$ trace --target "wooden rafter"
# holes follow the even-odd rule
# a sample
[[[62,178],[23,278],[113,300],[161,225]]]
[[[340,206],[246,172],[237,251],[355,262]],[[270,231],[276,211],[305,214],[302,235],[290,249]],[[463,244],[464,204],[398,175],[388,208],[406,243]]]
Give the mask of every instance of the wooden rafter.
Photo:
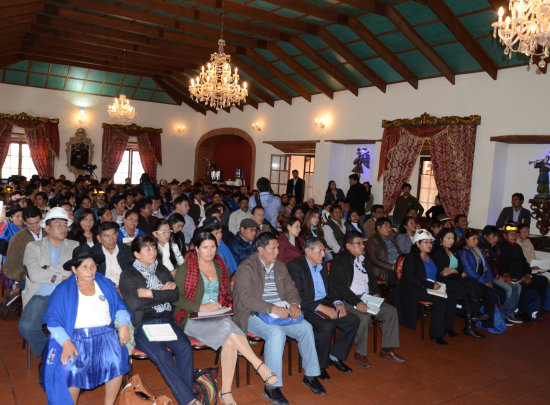
[[[179,104],[181,105],[182,102],[186,104],[194,110],[201,113],[201,114],[206,115],[207,109],[202,105],[196,103],[188,96],[182,93],[164,81],[162,77],[155,76],[154,80],[162,90],[166,93],[172,98]]]
[[[481,45],[476,40],[444,1],[438,0],[417,0],[427,5],[433,11],[471,55],[492,78],[496,80],[498,68],[496,64]]]
[[[198,103],[193,100],[190,95],[187,87],[179,82],[171,76],[167,76],[162,79],[182,95],[184,102],[186,100],[192,103],[196,106],[200,106],[200,107],[213,112],[217,114],[217,110],[215,108]]]

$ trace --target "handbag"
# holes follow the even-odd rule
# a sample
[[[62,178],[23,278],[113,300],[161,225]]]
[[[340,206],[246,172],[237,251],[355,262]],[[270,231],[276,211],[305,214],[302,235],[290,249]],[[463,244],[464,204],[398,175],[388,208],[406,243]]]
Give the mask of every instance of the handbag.
[[[501,334],[506,332],[507,328],[506,323],[504,317],[502,313],[497,306],[495,306],[494,313],[494,324],[492,328],[487,328],[483,327],[481,321],[476,322],[476,326],[487,331],[492,334]],[[483,305],[481,309],[483,312]]]
[[[139,375],[135,374],[130,379],[128,383],[123,389],[120,395],[119,405],[172,405],[172,400],[164,394],[156,397],[148,387],[144,385]]]
[[[257,315],[262,321],[269,325],[286,326],[301,323],[304,319],[303,311],[301,314],[295,321],[290,315],[287,319],[283,319],[279,317],[274,318],[268,313],[259,312]]]
[[[217,381],[218,367],[210,367],[212,368],[200,369],[195,369],[193,374],[194,376],[194,380],[193,389],[195,397],[205,405],[216,404],[218,392],[218,385]]]

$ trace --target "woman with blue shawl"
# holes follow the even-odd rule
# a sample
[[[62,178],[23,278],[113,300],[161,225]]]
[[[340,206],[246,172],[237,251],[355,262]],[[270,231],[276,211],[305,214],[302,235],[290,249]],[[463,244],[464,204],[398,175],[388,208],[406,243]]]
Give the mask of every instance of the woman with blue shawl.
[[[24,220],[23,215],[23,208],[19,204],[15,204],[6,211],[6,217],[9,218],[9,222],[2,232],[0,236],[0,253],[2,256],[2,263],[4,262],[9,242],[14,235],[21,230],[25,228]]]
[[[59,284],[52,294],[44,319],[51,334],[41,364],[41,383],[46,392],[48,404],[63,405],[77,404],[80,389],[91,390],[105,383],[105,393],[104,404],[113,405],[121,385],[123,375],[129,372],[128,354],[125,344],[130,340],[129,327],[130,315],[122,299],[117,292],[113,283],[102,275],[96,272],[98,263],[104,260],[104,255],[93,253],[89,246],[81,245],[73,251],[72,259],[62,266],[67,270],[72,270],[73,275]],[[115,318],[120,326],[117,334],[114,325]]]

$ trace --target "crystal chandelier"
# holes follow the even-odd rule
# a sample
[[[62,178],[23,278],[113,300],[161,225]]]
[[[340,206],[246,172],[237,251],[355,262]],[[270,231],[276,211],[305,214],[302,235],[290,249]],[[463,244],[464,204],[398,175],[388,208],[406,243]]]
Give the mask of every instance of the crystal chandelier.
[[[121,123],[129,122],[133,120],[137,114],[135,108],[136,107],[132,107],[124,94],[121,94],[119,97],[114,99],[114,103],[108,106],[108,113],[111,118],[114,118]]]
[[[219,47],[218,52],[211,54],[210,61],[207,65],[206,70],[203,65],[199,74],[195,79],[191,79],[189,89],[191,95],[196,101],[217,109],[224,108],[240,104],[241,100],[244,104],[245,99],[248,94],[247,83],[244,81],[242,87],[239,83],[238,70],[236,66],[232,75],[230,61],[232,57],[224,52],[225,41],[223,39],[223,25],[224,13],[222,10],[221,31],[221,36],[218,42]]]
[[[513,52],[523,53],[530,57],[530,64],[533,63],[533,56],[541,56],[539,67],[544,68],[546,65],[545,58],[549,57],[550,39],[550,0],[510,0],[509,5],[511,16],[506,16],[503,22],[504,9],[501,6],[498,12],[498,21],[492,24],[494,31],[493,35],[496,39],[497,33],[501,43],[505,46],[504,53],[511,58]]]

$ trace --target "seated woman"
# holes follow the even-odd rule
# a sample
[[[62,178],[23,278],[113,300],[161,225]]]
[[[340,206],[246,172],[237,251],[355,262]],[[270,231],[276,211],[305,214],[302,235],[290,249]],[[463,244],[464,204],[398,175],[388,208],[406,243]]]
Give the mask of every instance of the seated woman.
[[[444,339],[445,330],[452,330],[456,301],[456,297],[452,291],[447,291],[447,299],[427,293],[427,289],[440,290],[441,284],[435,282],[437,275],[437,267],[429,255],[432,250],[434,238],[426,229],[417,230],[414,239],[415,245],[411,248],[411,252],[404,258],[402,277],[398,284],[394,297],[394,305],[398,310],[400,323],[409,328],[416,330],[418,301],[423,300],[433,303],[431,314],[430,337],[440,345],[448,344]]]
[[[130,315],[122,299],[116,290],[114,284],[96,271],[98,262],[104,261],[104,256],[96,254],[85,244],[74,249],[71,260],[64,264],[65,270],[72,270],[73,275],[58,285],[51,296],[44,319],[51,334],[41,365],[41,382],[46,392],[48,404],[76,404],[81,389],[91,390],[105,383],[105,393],[104,404],[110,405],[114,403],[120,388],[123,375],[129,372],[128,353],[125,345],[130,339],[129,331]],[[120,325],[117,338],[114,325],[115,318]]]
[[[305,240],[315,237],[322,239],[324,239],[324,235],[323,230],[321,224],[321,216],[320,212],[316,209],[310,209],[307,213],[303,222],[301,231],[300,236]]]
[[[299,219],[301,223],[304,220],[305,216],[305,214],[301,206],[296,206],[291,210],[290,215],[290,217],[294,217]]]
[[[2,221],[6,216],[9,220],[8,224],[2,230],[0,234],[0,255],[2,255],[2,263],[4,262],[7,253],[8,247],[9,242],[13,236],[21,230],[25,228],[25,225],[23,215],[23,209],[20,204],[13,204],[7,211],[5,207],[2,207],[2,215],[1,213]]]
[[[130,246],[132,242],[136,237],[141,236],[146,234],[143,231],[137,228],[138,223],[139,219],[139,215],[136,211],[128,210],[124,215],[123,225],[117,230],[118,236],[118,242],[124,243]]]
[[[157,241],[158,245],[158,261],[164,265],[171,273],[173,277],[177,269],[184,261],[183,255],[179,249],[178,245],[171,240],[172,232],[167,220],[163,219],[155,223],[153,227],[153,235]]]
[[[360,217],[359,212],[355,209],[351,209],[350,212],[346,221],[349,227],[349,231],[356,231],[362,234],[363,237],[367,236],[366,235],[364,228],[359,222]]]
[[[172,231],[171,238],[172,242],[177,244],[179,249],[181,253],[185,256],[186,250],[186,243],[185,234],[183,233],[183,229],[185,225],[185,219],[181,214],[173,212],[167,219],[169,226]]]
[[[112,222],[112,213],[110,209],[106,207],[102,207],[104,208],[99,208],[97,211],[97,215],[101,223],[106,222]]]
[[[223,225],[218,221],[214,217],[204,222],[202,229],[203,232],[209,232],[215,237],[217,244],[217,255],[221,258],[226,269],[229,271],[230,275],[234,273],[237,269],[237,263],[234,256],[229,247],[222,239],[223,235]]]
[[[137,236],[132,242],[131,249],[135,259],[133,266],[123,271],[120,278],[119,287],[125,302],[132,313],[134,327],[136,348],[146,353],[159,370],[172,392],[178,404],[201,405],[200,401],[196,400],[193,393],[193,354],[188,338],[173,320],[173,308],[171,303],[178,300],[178,289],[168,269],[161,263],[157,263],[157,241],[151,236]],[[178,339],[167,341],[149,341],[143,329],[143,325],[154,325],[157,324],[168,325],[176,335]]]
[[[298,258],[302,253],[302,249],[304,242],[299,236],[301,229],[301,223],[299,219],[295,217],[291,217],[282,222],[282,233],[278,236],[279,246],[279,253],[278,260],[286,264],[292,260]]]
[[[232,305],[232,299],[230,295],[229,278],[223,262],[217,255],[217,245],[215,237],[209,232],[200,232],[194,240],[195,250],[188,255],[187,260],[178,270],[176,274],[176,282],[181,296],[175,304],[176,310],[175,319],[180,328],[184,330],[186,334],[217,350],[222,347],[221,357],[222,381],[219,397],[223,404],[235,404],[231,390],[238,352],[242,354],[252,365],[265,382],[269,384],[275,384],[279,378],[257,357],[250,347],[246,337],[240,328],[233,323],[229,316],[223,316],[206,319],[189,319],[191,312],[212,312]]]
[[[521,246],[524,256],[530,265],[532,260],[536,259],[533,243],[529,239],[529,225],[525,224],[520,224],[517,226],[518,230],[518,235],[517,244]],[[537,267],[532,269],[537,270]]]
[[[445,284],[448,291],[452,291],[456,296],[462,300],[463,309],[465,314],[465,321],[464,334],[477,338],[483,337],[475,330],[475,322],[489,319],[487,314],[480,314],[480,300],[478,294],[477,281],[471,278],[465,277],[468,275],[463,272],[462,264],[453,251],[453,247],[455,243],[455,238],[454,231],[450,229],[443,229],[437,236],[431,256],[437,267],[438,272],[436,280]],[[458,335],[452,329],[445,332],[451,337],[454,337]]]
[[[467,227],[458,243],[457,247],[459,259],[464,267],[464,271],[469,277],[478,281],[476,294],[483,299],[484,312],[489,317],[481,323],[484,328],[492,328],[494,325],[494,309],[497,302],[497,296],[493,286],[493,281],[494,277],[491,269],[483,254],[478,246],[479,240],[478,233],[473,229]],[[474,306],[473,310],[477,309]]]
[[[83,208],[78,211],[78,212],[73,223],[70,228],[68,233],[67,238],[78,242],[82,245],[86,244],[91,248],[97,241],[95,238],[95,218],[94,213],[91,209]]]
[[[413,239],[415,234],[416,228],[416,221],[414,217],[409,216],[405,216],[401,222],[399,232],[395,238],[400,250],[404,254],[408,254],[413,246]]]

